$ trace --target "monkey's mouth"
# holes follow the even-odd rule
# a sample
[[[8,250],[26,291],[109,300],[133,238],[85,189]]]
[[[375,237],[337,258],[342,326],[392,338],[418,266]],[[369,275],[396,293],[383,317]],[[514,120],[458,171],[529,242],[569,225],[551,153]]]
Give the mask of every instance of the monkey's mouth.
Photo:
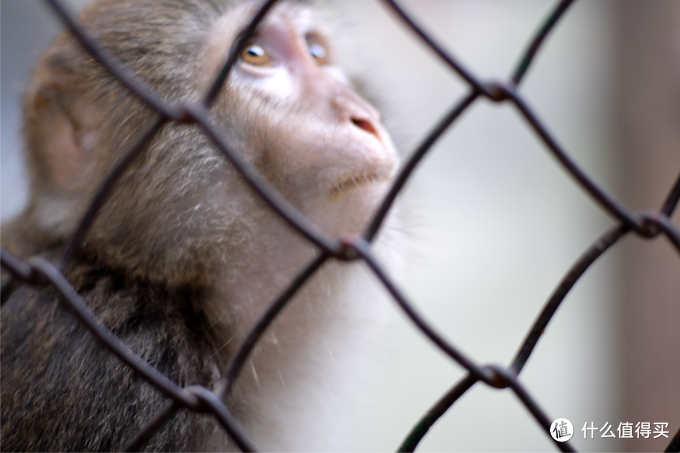
[[[353,173],[349,175],[344,175],[339,178],[339,182],[332,187],[330,191],[331,195],[337,195],[350,189],[381,182],[385,182],[389,180],[389,174],[382,174],[375,172],[369,172],[367,173]]]

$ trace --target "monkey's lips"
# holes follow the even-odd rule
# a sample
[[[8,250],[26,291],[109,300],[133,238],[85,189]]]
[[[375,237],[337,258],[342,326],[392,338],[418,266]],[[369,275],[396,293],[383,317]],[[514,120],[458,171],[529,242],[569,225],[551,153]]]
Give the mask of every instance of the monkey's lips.
[[[379,183],[385,183],[389,181],[392,173],[387,171],[381,172],[375,171],[377,172],[356,172],[342,175],[338,178],[336,183],[331,188],[329,193],[333,196],[337,196],[352,189]]]

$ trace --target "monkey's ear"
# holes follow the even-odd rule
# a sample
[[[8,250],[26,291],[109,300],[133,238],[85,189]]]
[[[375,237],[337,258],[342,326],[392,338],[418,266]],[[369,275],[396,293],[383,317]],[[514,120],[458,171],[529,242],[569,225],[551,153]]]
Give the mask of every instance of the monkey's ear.
[[[45,182],[50,182],[53,189],[69,193],[79,192],[86,187],[86,181],[90,176],[90,170],[96,160],[93,155],[98,137],[96,126],[96,108],[65,90],[61,84],[43,84],[40,88],[29,94],[26,100],[26,131],[29,153],[40,173],[38,177],[46,178]]]

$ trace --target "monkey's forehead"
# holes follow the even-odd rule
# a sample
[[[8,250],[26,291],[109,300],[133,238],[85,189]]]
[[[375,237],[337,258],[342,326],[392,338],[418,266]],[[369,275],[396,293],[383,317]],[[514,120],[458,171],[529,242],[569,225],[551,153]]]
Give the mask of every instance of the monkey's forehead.
[[[329,32],[324,24],[322,19],[316,10],[308,4],[295,1],[282,1],[275,5],[263,20],[261,25],[265,27],[267,23],[282,21],[289,22],[301,35],[312,31],[325,33]],[[235,4],[223,15],[217,20],[215,26],[217,31],[226,26],[232,29],[230,35],[236,36],[240,31],[244,29],[261,7],[258,3],[244,0]]]

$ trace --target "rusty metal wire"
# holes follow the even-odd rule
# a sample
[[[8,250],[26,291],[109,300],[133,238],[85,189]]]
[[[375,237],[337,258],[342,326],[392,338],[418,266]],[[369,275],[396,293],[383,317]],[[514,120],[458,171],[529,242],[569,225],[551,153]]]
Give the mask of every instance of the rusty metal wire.
[[[114,56],[109,54],[84,32],[59,0],[45,0],[91,56],[140,99],[157,112],[157,117],[150,122],[122,155],[99,188],[66,247],[56,266],[41,258],[20,259],[2,248],[1,263],[12,277],[2,287],[2,303],[6,301],[18,284],[49,285],[59,293],[62,302],[105,347],[169,399],[168,405],[152,419],[127,446],[127,451],[137,451],[146,444],[167,420],[183,409],[212,414],[243,451],[255,451],[255,446],[247,437],[224,403],[250,354],[267,328],[300,288],[328,260],[363,260],[413,323],[435,346],[468,371],[420,420],[406,437],[399,451],[413,451],[432,425],[468,390],[480,381],[496,389],[510,388],[550,438],[550,419],[517,379],[547,325],[563,300],[588,267],[627,234],[634,234],[648,239],[663,234],[680,253],[680,233],[670,220],[680,198],[680,176],[670,191],[659,211],[634,213],[608,193],[576,164],[534,112],[517,89],[548,34],[554,29],[574,0],[562,0],[557,3],[519,58],[511,77],[506,82],[484,82],[471,73],[459,60],[446,51],[393,0],[381,1],[460,77],[470,86],[470,92],[453,105],[410,156],[395,179],[388,193],[361,237],[342,240],[327,237],[315,228],[252,167],[227,145],[226,133],[213,125],[208,110],[223,85],[228,82],[229,73],[244,45],[277,0],[267,0],[232,46],[223,66],[202,102],[196,105],[173,105],[163,102],[153,88],[143,83]],[[135,158],[141,154],[163,125],[172,121],[197,124],[253,189],[289,224],[318,248],[317,256],[301,270],[289,285],[258,319],[228,364],[219,382],[212,390],[200,387],[181,388],[139,357],[98,320],[61,272],[81,246],[85,235],[119,179]],[[480,97],[498,103],[508,102],[514,107],[561,165],[601,208],[618,222],[587,249],[567,273],[546,303],[509,366],[477,364],[434,330],[393,282],[371,250],[371,244],[397,196],[434,143]],[[680,447],[680,428],[667,446],[667,451],[677,451]],[[574,451],[567,441],[554,445],[562,451]]]

